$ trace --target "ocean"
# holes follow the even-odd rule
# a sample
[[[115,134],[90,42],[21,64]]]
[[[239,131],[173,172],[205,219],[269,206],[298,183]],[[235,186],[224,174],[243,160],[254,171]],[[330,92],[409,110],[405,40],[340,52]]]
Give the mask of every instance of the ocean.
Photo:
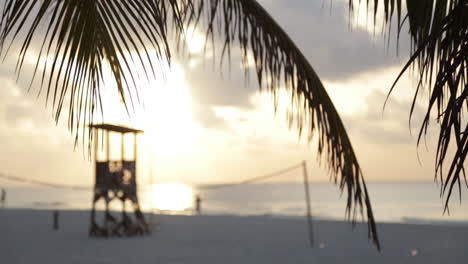
[[[193,201],[195,196],[199,196],[201,201],[202,214],[261,215],[269,215],[281,217],[304,217],[306,210],[304,186],[300,183],[268,183],[266,184],[248,184],[213,188],[209,186],[205,188],[199,188],[181,184],[159,184],[149,188],[140,188],[139,193],[140,205],[145,212],[172,214],[192,214],[194,205]],[[450,214],[443,212],[444,201],[439,195],[439,185],[429,183],[369,183],[368,187],[376,220],[380,222],[413,223],[429,223],[468,224],[468,201],[466,188],[462,189],[462,195],[461,204],[458,192],[454,193],[450,205]],[[91,205],[92,193],[91,189],[81,190],[70,190],[45,187],[2,187],[7,191],[5,208],[60,209],[72,209],[89,210]],[[311,204],[313,217],[317,219],[326,219],[341,220],[345,219],[345,210],[346,194],[340,195],[339,189],[331,183],[310,183]],[[119,210],[119,203],[114,201],[113,209]]]

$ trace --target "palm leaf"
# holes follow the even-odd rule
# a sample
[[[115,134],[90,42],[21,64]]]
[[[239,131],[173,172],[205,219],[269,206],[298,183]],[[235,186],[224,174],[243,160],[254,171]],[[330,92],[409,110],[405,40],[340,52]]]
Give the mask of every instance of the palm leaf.
[[[248,62],[248,56],[253,56],[257,78],[261,88],[265,88],[276,97],[280,87],[286,87],[292,97],[292,108],[297,109],[290,118],[295,120],[300,134],[307,127],[309,136],[318,135],[318,152],[325,155],[334,180],[339,183],[340,188],[346,190],[348,196],[347,201],[347,210],[348,216],[354,219],[358,208],[365,208],[369,226],[369,234],[372,240],[379,246],[375,224],[369,197],[360,167],[343,124],[332,102],[319,78],[305,57],[286,33],[265,10],[262,6],[255,1],[249,0],[213,0],[209,1],[195,1],[185,13],[185,24],[197,24],[202,16],[205,20],[206,35],[208,40],[218,31],[224,40],[221,57],[230,53],[232,47],[236,44],[240,46],[244,60]]]
[[[458,187],[461,200],[461,190],[462,180],[468,188],[464,166],[468,150],[468,129],[467,120],[463,117],[467,115],[468,97],[468,0],[435,0],[429,1],[407,0],[406,5],[407,12],[405,16],[405,21],[408,25],[411,38],[411,56],[407,63],[400,73],[390,90],[389,95],[402,75],[410,69],[416,70],[416,75],[419,80],[417,85],[410,112],[410,120],[413,113],[416,101],[420,95],[420,91],[424,89],[429,91],[429,99],[425,116],[418,137],[418,145],[427,132],[433,118],[440,126],[435,165],[435,179],[441,182],[441,196],[445,196],[445,206],[444,211],[448,211],[450,198],[454,188]],[[374,17],[377,13],[377,6],[383,3],[386,26],[388,29],[395,11],[397,12],[397,22],[399,26],[398,35],[403,28],[401,16],[404,7],[401,0],[388,0],[381,2],[374,0]],[[444,166],[446,159],[450,159],[448,172],[444,171]],[[353,9],[353,4],[350,0],[350,8]]]
[[[1,22],[0,45],[7,52],[13,43],[22,41],[15,70],[20,76],[26,57],[33,55],[38,57],[31,83],[37,78],[40,79],[40,91],[45,91],[47,101],[51,101],[54,109],[56,122],[60,118],[64,105],[68,106],[69,129],[77,131],[90,121],[96,111],[102,111],[100,95],[104,81],[105,61],[108,65],[121,98],[126,105],[133,105],[136,76],[131,69],[136,63],[143,62],[144,58],[154,56],[161,59],[170,59],[169,47],[167,41],[166,18],[160,13],[166,3],[157,1],[105,1],[83,0],[78,1],[66,0],[50,0],[36,1],[5,1]],[[36,40],[42,41],[38,54],[31,53],[31,43]],[[145,69],[145,74],[154,73],[153,61],[148,59],[151,69]],[[133,51],[142,49],[136,58],[128,55]],[[36,76],[40,66],[44,67],[42,76]]]
[[[55,62],[44,71],[41,80],[42,88],[46,89],[47,98],[51,100],[58,120],[64,102],[69,94],[69,121],[71,129],[77,129],[92,118],[94,112],[101,107],[100,92],[103,85],[103,62],[109,63],[119,92],[126,105],[133,105],[132,95],[138,94],[135,84],[136,76],[131,72],[132,65],[152,55],[147,47],[152,47],[159,59],[170,60],[167,27],[174,28],[180,44],[180,38],[189,27],[204,26],[207,38],[213,40],[219,36],[223,41],[220,58],[230,58],[231,48],[239,48],[245,62],[252,53],[257,78],[261,88],[270,92],[277,98],[281,87],[285,87],[291,95],[291,120],[296,122],[300,135],[305,129],[310,139],[314,135],[318,140],[318,153],[326,158],[333,179],[347,195],[347,216],[354,220],[359,212],[367,217],[370,237],[379,249],[376,228],[369,197],[361,169],[344,126],[332,102],[319,78],[305,57],[290,38],[257,1],[252,0],[65,0],[22,1],[6,0],[1,23],[0,43],[3,47],[10,38],[13,43],[25,32],[18,58],[18,72],[20,72],[34,36],[41,38],[43,43],[39,55],[46,54]],[[48,30],[44,33],[39,30],[40,23],[48,24]],[[133,51],[139,51],[136,58],[125,56]],[[146,78],[155,73],[146,68]],[[84,118],[80,117],[83,112],[87,114]]]

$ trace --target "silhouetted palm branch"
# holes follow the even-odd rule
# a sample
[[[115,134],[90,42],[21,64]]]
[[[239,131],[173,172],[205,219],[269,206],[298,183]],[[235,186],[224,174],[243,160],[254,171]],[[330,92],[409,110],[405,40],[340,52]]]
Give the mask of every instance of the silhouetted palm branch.
[[[4,49],[8,39],[15,41],[22,38],[22,46],[19,52],[17,71],[20,72],[35,36],[43,42],[37,60],[36,69],[40,66],[42,56],[47,55],[53,63],[47,65],[40,78],[41,88],[46,90],[47,100],[51,100],[58,120],[65,100],[69,99],[69,126],[77,132],[81,126],[92,119],[96,109],[101,109],[100,96],[104,84],[103,69],[105,61],[110,65],[113,78],[123,101],[128,105],[127,96],[133,104],[132,95],[139,95],[135,82],[137,77],[132,71],[132,66],[156,55],[160,59],[170,60],[171,49],[168,43],[168,28],[173,27],[179,39],[189,26],[205,25],[207,39],[213,39],[218,32],[223,42],[220,58],[229,57],[233,47],[239,46],[244,60],[248,60],[249,53],[253,56],[255,68],[260,86],[277,96],[281,87],[286,88],[292,96],[291,119],[295,121],[300,132],[307,128],[309,137],[317,134],[318,152],[326,157],[333,179],[347,194],[347,215],[354,220],[358,212],[366,211],[370,237],[379,247],[374,219],[368,194],[359,164],[343,124],[336,110],[317,75],[302,53],[288,36],[267,12],[255,0],[36,0],[24,1],[6,0],[1,22],[0,43]],[[156,74],[151,64],[149,69],[145,69],[146,79]],[[138,50],[137,55],[129,58],[128,54]],[[39,25],[46,26],[46,31]]]
[[[408,23],[411,40],[411,56],[390,90],[389,95],[401,77],[409,68],[414,69],[419,80],[416,89],[410,113],[411,119],[417,99],[420,95],[421,90],[425,89],[429,90],[429,99],[425,116],[418,137],[418,144],[427,131],[433,116],[439,124],[440,128],[435,167],[435,177],[441,181],[441,195],[446,197],[445,210],[448,210],[449,200],[456,185],[461,195],[462,180],[468,187],[464,166],[466,157],[468,153],[468,122],[464,117],[467,113],[468,99],[468,0],[406,0],[406,6],[407,14],[403,15],[404,7],[401,0],[390,0],[382,1],[374,0],[374,16],[377,15],[379,2],[384,8],[384,19],[387,27],[391,24],[393,15],[397,15],[398,31],[398,36],[403,28],[403,23]],[[451,155],[450,148],[455,150],[447,174],[442,170],[446,158]],[[350,0],[350,8],[353,9],[353,2]]]

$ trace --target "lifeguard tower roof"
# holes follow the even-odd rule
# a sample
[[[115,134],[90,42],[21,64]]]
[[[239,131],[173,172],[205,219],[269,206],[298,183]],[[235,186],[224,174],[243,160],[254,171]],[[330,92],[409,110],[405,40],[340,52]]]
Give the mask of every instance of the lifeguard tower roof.
[[[102,123],[100,124],[90,124],[89,127],[92,128],[102,129],[104,130],[116,132],[121,133],[142,133],[145,131],[128,127],[111,124]]]

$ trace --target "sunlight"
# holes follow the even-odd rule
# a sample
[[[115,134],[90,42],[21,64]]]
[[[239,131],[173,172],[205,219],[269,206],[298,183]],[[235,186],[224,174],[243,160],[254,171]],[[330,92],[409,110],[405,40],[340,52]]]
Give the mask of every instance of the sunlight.
[[[188,50],[191,54],[198,54],[202,52],[204,50],[205,46],[205,39],[204,35],[199,32],[195,27],[189,27],[185,36],[184,36]]]
[[[183,184],[175,183],[167,183],[163,184],[157,184],[153,186],[153,190],[152,199],[153,207],[160,210],[179,211],[183,211],[191,207],[193,202],[193,191],[191,187],[187,185]]]
[[[191,150],[196,142],[195,138],[197,127],[192,115],[192,100],[190,92],[190,87],[185,78],[185,73],[183,67],[176,62],[172,62],[171,68],[165,64],[152,63],[155,69],[156,77],[151,74],[151,65],[147,59],[143,57],[143,64],[136,63],[133,74],[137,75],[136,84],[138,91],[138,100],[136,94],[132,94],[134,106],[129,104],[129,113],[127,113],[119,97],[115,84],[111,83],[107,84],[103,93],[105,99],[103,103],[106,110],[103,118],[105,122],[129,126],[136,127],[145,131],[140,138],[140,144],[145,149],[153,149],[167,155],[178,153],[182,150]],[[145,69],[149,72],[149,78],[145,78]],[[109,72],[105,79],[112,79]],[[157,61],[157,57],[152,58],[152,60]],[[134,56],[130,53],[129,57]]]
[[[141,140],[166,155],[178,154],[182,151],[188,151],[195,148],[197,127],[196,123],[193,119],[192,106],[192,101],[189,84],[186,82],[183,68],[179,64],[173,63],[167,79],[166,83],[152,86],[142,93],[145,99],[145,105],[143,110],[138,113],[135,125],[146,131]]]
[[[348,115],[355,115],[367,111],[369,102],[367,101],[369,97],[373,92],[378,91],[387,94],[396,77],[400,73],[401,65],[385,68],[359,74],[350,79],[338,81],[324,81],[324,85],[337,110]],[[389,101],[395,100],[394,99],[412,101],[412,93],[408,93],[406,89],[398,89],[404,87],[408,87],[412,85],[416,85],[407,75],[401,77],[398,85],[393,91]],[[378,102],[382,107],[386,100],[382,99],[382,101]],[[359,90],[359,94],[355,92]]]
[[[256,63],[255,60],[255,59],[251,51],[248,51],[246,57],[242,57],[242,59],[240,65],[242,69],[246,69],[255,68]],[[243,53],[245,52],[243,51],[242,51]]]

